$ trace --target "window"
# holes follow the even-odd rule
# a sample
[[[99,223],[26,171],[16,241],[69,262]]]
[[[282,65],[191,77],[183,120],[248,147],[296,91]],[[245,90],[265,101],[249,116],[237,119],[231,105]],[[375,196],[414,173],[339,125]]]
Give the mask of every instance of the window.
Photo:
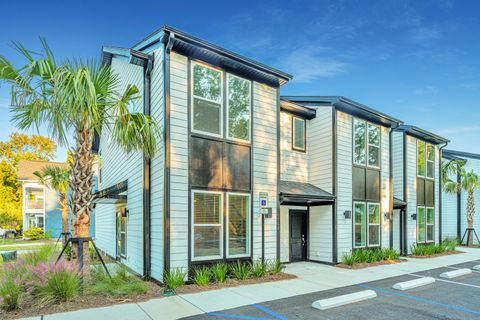
[[[250,248],[250,195],[242,194],[229,193],[227,198],[228,202],[227,206],[228,210],[227,219],[227,246],[228,257],[234,257],[249,256]]]
[[[425,177],[425,142],[420,140],[418,140],[417,145],[417,175],[420,177]]]
[[[430,179],[434,179],[435,175],[435,147],[431,144],[427,144],[426,147],[426,177]]]
[[[376,203],[360,202],[354,202],[354,248],[369,247],[376,247],[380,245],[380,204]]]
[[[125,207],[121,208],[117,211],[117,247],[118,257],[124,258],[125,259],[127,254],[126,250],[127,232],[127,211]]]
[[[37,218],[36,227],[40,228],[44,228],[44,217],[42,216],[37,216]]]
[[[222,84],[222,72],[207,66],[196,63],[192,63],[192,78],[193,86],[192,109],[192,131],[218,136],[222,136],[222,101],[223,97]]]
[[[251,88],[250,81],[228,74],[227,77],[227,93],[228,97],[227,101],[228,119],[227,126],[228,138],[236,140],[249,141],[250,139],[250,121],[251,99]]]
[[[435,218],[435,209],[432,207],[417,207],[417,243],[427,243],[434,242],[434,236],[435,230],[434,232]]]
[[[381,131],[379,126],[358,119],[354,119],[353,129],[354,131],[354,147],[353,158],[354,164],[376,168],[380,168],[380,149]]]
[[[305,120],[300,118],[294,117],[292,117],[292,133],[293,131],[292,138],[292,146],[293,150],[304,151],[306,150],[306,125]]]
[[[193,260],[202,260],[217,259],[222,257],[222,220],[223,222],[222,206],[223,202],[222,197],[222,193],[217,192],[197,191],[193,191],[192,210],[193,223],[192,224]]]

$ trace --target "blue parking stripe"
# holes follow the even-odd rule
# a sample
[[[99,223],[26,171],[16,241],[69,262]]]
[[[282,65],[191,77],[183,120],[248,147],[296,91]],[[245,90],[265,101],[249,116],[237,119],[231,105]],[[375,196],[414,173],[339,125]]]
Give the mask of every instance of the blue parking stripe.
[[[394,292],[389,290],[374,287],[366,285],[360,285],[356,285],[359,287],[372,290],[378,292],[405,298],[426,303],[428,304],[440,306],[449,309],[477,315],[480,315],[480,312],[461,307],[446,304],[432,300],[427,299],[414,296],[406,294]]]
[[[235,319],[254,320],[271,320],[267,318],[252,317],[250,316],[246,316],[227,314],[213,312],[209,312],[208,315],[220,317],[230,318]]]
[[[274,317],[277,319],[282,320],[288,320],[288,318],[282,316],[262,306],[255,304],[252,305],[252,306]]]

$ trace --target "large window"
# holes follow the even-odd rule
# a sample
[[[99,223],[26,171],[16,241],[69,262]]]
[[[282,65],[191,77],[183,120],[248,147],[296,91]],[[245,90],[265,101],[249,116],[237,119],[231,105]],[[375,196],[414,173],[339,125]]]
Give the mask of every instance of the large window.
[[[192,217],[193,221],[192,226],[193,230],[192,234],[193,250],[193,260],[201,260],[218,259],[222,257],[222,233],[222,226],[223,216],[222,212],[223,200],[222,193],[216,192],[196,191],[193,192],[192,203],[193,208],[192,213]]]
[[[425,177],[425,142],[421,140],[418,140],[417,143],[417,175],[420,177]]]
[[[435,209],[432,207],[417,207],[417,243],[429,243],[434,242]]]
[[[376,247],[380,246],[380,204],[376,203],[360,202],[354,202],[354,248],[371,247]]]
[[[223,82],[224,72],[205,65],[194,62],[192,62],[192,131],[217,137],[224,137],[224,131],[227,139],[250,142],[251,128],[251,81],[230,74],[226,74],[226,87],[225,91]],[[226,130],[223,130],[224,124],[224,103],[223,92],[226,92]]]
[[[434,178],[435,174],[435,147],[431,144],[427,144],[426,147],[426,174],[427,178],[432,179]]]
[[[127,237],[127,211],[125,207],[123,207],[117,210],[117,257],[125,259],[127,255],[127,243],[126,245]]]
[[[295,117],[292,117],[292,148],[293,150],[304,151],[306,150],[306,123],[304,119]]]
[[[227,219],[227,227],[228,225],[227,235],[228,257],[236,257],[249,256],[250,248],[250,196],[246,194],[229,193],[227,197],[228,201],[227,208],[228,208]]]
[[[435,175],[435,146],[431,144],[425,142],[421,140],[417,140],[417,176],[422,177],[429,179],[434,179]]]
[[[250,235],[251,203],[249,194],[202,191],[192,191],[193,202],[192,209],[192,236],[192,257],[193,261],[220,259],[224,258],[224,254],[223,249],[224,245],[223,234],[226,234],[225,244],[226,248],[225,258],[230,258],[245,257],[250,255]],[[223,225],[224,216],[223,212],[224,200],[226,209],[225,217],[226,225]]]
[[[353,162],[357,165],[366,166],[374,168],[380,168],[380,151],[381,131],[379,126],[367,122],[363,120],[354,119],[353,125],[354,143]]]

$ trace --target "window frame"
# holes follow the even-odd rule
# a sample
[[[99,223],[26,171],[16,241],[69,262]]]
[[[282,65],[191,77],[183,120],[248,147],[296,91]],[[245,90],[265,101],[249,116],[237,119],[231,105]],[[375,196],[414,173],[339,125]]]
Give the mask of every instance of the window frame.
[[[223,259],[224,253],[223,251],[224,247],[224,192],[207,190],[196,189],[191,191],[191,218],[190,220],[191,226],[190,230],[191,234],[191,262],[201,261],[218,260]],[[219,218],[220,224],[195,224],[195,215],[194,198],[195,194],[215,194],[220,195],[220,203],[219,210],[220,208]],[[195,257],[195,226],[210,227],[220,227],[219,238],[219,245],[220,251],[219,255],[211,256],[207,256]]]
[[[435,172],[436,154],[436,150],[435,145],[425,142],[425,178],[429,180],[435,180]],[[434,154],[433,160],[429,160],[428,155],[428,147],[431,146],[433,150],[433,156]],[[433,176],[428,176],[428,165],[429,163],[433,163]]]
[[[419,244],[430,244],[435,242],[435,220],[436,212],[435,207],[418,205],[420,206],[417,206],[417,211],[416,232],[417,234],[416,239],[416,243]],[[424,209],[424,241],[419,241],[418,234],[419,236],[419,209]],[[428,234],[428,226],[433,226],[433,238],[432,240],[428,240],[427,236]],[[427,223],[428,210],[433,210],[433,223]]]
[[[224,137],[224,106],[225,102],[224,87],[224,71],[220,69],[199,61],[195,60],[191,60],[190,67],[190,88],[191,86],[190,95],[191,102],[190,105],[190,128],[191,132],[199,134],[213,137],[222,138]],[[220,73],[220,101],[215,101],[207,98],[196,96],[194,93],[194,72],[193,72],[195,65],[198,65],[205,68],[213,70]],[[194,99],[198,99],[215,104],[219,104],[219,112],[220,110],[219,121],[220,132],[221,133],[217,134],[194,129]]]
[[[237,76],[231,73],[225,72],[226,76],[225,90],[226,92],[225,98],[226,106],[226,125],[225,123],[226,129],[226,139],[228,140],[246,143],[250,143],[252,138],[252,104],[253,106],[252,99],[252,81],[242,77]],[[248,82],[249,97],[249,105],[248,112],[249,116],[248,127],[248,139],[243,139],[232,137],[230,135],[229,115],[230,111],[230,105],[228,96],[229,92],[229,77],[237,78]],[[193,95],[193,89],[192,92]]]
[[[352,144],[353,148],[352,153],[352,161],[354,165],[374,169],[381,170],[381,166],[382,154],[381,156],[382,148],[382,126],[363,119],[361,118],[353,117],[352,128]],[[365,164],[357,163],[355,157],[356,142],[355,131],[355,122],[359,122],[364,123],[365,127],[364,139],[365,151],[364,149],[365,155]],[[374,127],[379,130],[379,141],[378,146],[369,143],[369,125]],[[372,165],[369,164],[369,153],[370,147],[378,148],[378,166]]]
[[[381,247],[382,243],[382,207],[380,202],[370,201],[353,200],[352,220],[353,226],[352,230],[353,236],[352,241],[353,245],[353,249],[370,248],[377,248]],[[365,234],[365,245],[361,246],[357,246],[355,242],[355,221],[356,223],[355,214],[355,206],[359,204],[363,205],[365,209],[365,226],[364,230]],[[379,223],[377,224],[369,223],[369,210],[368,210],[370,206],[378,206],[379,210]],[[377,226],[379,231],[378,235],[379,243],[372,245],[370,244],[369,233],[369,228],[372,224],[372,226]]]
[[[251,206],[251,194],[247,193],[237,192],[226,192],[225,201],[226,199],[225,222],[227,229],[223,231],[225,231],[226,237],[225,242],[226,250],[225,255],[227,259],[232,258],[239,258],[250,257],[251,253],[251,243],[252,237],[251,226],[252,216],[251,218],[252,213]],[[248,209],[246,225],[247,226],[247,230],[246,253],[244,254],[230,255],[229,252],[230,247],[229,244],[230,237],[228,228],[229,224],[230,213],[229,208],[229,195],[245,196],[248,198],[247,203],[248,203],[247,208]]]
[[[307,139],[306,135],[307,129],[307,123],[305,119],[303,118],[292,115],[291,118],[292,118],[291,127],[292,133],[291,137],[292,139],[291,143],[292,147],[292,150],[306,153],[307,143]],[[299,120],[303,122],[303,133],[304,137],[303,138],[304,144],[303,148],[295,146],[296,136],[295,124],[295,120]]]
[[[126,207],[122,207],[117,209],[116,208],[117,230],[117,259],[121,259],[126,260],[127,258],[127,247],[128,225],[128,211]],[[123,253],[122,254],[121,247],[122,247],[121,242],[121,236],[123,232],[124,236],[125,245],[124,243],[125,252]],[[124,223],[125,230],[122,232],[122,221],[123,219]],[[126,211],[125,216],[123,216],[122,211],[124,210]]]
[[[424,178],[426,178],[426,173],[427,175],[426,168],[427,167],[426,160],[426,147],[427,143],[423,140],[419,139],[417,139],[416,148],[416,169],[417,177]],[[419,159],[419,149],[420,151],[419,144],[422,143],[424,144],[423,152],[424,152],[423,154],[425,162],[424,163],[424,173],[422,176],[419,172],[419,164],[420,166]]]

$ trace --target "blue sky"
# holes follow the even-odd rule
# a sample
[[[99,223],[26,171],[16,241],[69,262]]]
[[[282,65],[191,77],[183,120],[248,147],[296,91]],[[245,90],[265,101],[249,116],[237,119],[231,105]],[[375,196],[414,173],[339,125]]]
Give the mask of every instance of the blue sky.
[[[165,23],[209,41],[293,74],[294,80],[282,88],[282,94],[343,95],[413,124],[442,135],[452,140],[450,148],[480,153],[480,40],[480,2],[473,0],[454,1],[446,0],[401,1],[397,0],[327,1],[258,1],[228,1],[147,1],[124,3],[117,1],[47,1],[8,1],[2,5],[2,11],[12,13],[2,15],[0,22],[0,53],[20,64],[15,53],[10,46],[10,40],[20,41],[29,48],[39,49],[38,35],[46,37],[58,58],[99,58],[101,45],[130,46]],[[1,86],[0,91],[0,139],[6,139],[16,128],[10,123],[8,86]],[[64,149],[60,149],[58,157],[61,161],[65,158]]]

